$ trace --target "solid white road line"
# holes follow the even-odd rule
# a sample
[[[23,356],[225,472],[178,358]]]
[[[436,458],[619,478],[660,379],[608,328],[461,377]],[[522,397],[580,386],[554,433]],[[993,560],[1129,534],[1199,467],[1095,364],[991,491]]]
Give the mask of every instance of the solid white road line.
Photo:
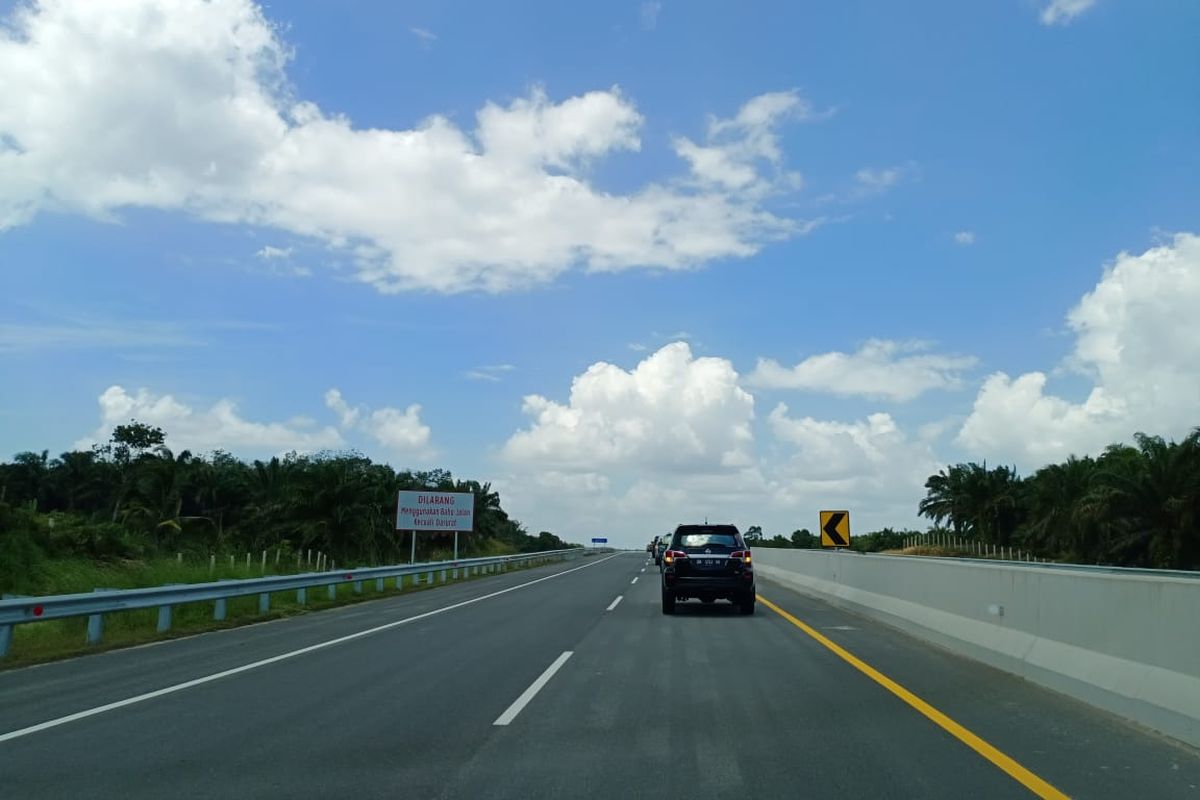
[[[341,644],[467,606],[603,563],[621,554],[616,554],[597,561],[433,610],[326,641],[156,690],[1,734],[0,743],[15,739],[134,704],[150,700],[315,651]]]
[[[619,595],[606,609],[606,611],[613,611],[623,598],[624,597]]]
[[[573,651],[564,651],[494,722],[493,726],[506,726],[512,722],[523,709],[550,680],[554,675],[573,654]]]

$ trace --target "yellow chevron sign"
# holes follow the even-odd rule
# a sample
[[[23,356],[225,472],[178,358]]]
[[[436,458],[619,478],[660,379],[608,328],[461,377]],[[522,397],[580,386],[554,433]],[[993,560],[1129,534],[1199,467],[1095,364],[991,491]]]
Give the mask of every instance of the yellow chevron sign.
[[[850,531],[849,511],[843,510],[836,511],[828,510],[821,510],[820,518],[821,543],[823,547],[845,547],[849,546],[851,536]]]

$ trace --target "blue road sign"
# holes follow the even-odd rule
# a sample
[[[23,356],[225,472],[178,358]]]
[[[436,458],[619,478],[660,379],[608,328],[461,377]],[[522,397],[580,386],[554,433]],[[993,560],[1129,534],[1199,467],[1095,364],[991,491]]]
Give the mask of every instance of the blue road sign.
[[[601,538],[594,537],[590,540],[594,544],[604,544],[608,542],[608,538]]]

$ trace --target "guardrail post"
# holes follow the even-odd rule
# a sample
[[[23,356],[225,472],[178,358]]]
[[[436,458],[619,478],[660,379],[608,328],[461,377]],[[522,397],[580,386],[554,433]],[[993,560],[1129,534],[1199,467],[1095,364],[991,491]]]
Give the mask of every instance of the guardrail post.
[[[101,643],[103,632],[103,614],[93,614],[88,616],[86,639],[87,645],[94,645]],[[110,591],[110,589],[102,588],[94,588],[94,592]]]
[[[215,600],[214,605],[213,619],[216,621],[222,621],[226,619],[227,609],[227,602],[226,598],[219,598]]]
[[[421,581],[421,577],[419,573],[414,573],[412,576],[412,584],[414,587],[419,585]],[[396,576],[396,589],[403,589],[403,576]]]
[[[440,582],[445,583],[447,579],[447,571],[445,570],[441,570],[440,575]]]
[[[354,592],[357,594],[362,594],[363,590],[363,585],[362,581],[354,581]]]
[[[434,574],[431,570],[430,572],[428,572],[426,577],[427,579],[427,583],[431,585],[434,583]]]
[[[268,613],[270,609],[270,593],[265,592],[259,594],[259,613],[262,614]]]
[[[376,580],[376,592],[383,592],[385,589],[385,580],[381,578]]]
[[[327,585],[327,592],[329,600],[336,600],[337,596],[337,585],[332,583]]]
[[[0,625],[0,658],[4,657],[8,654],[11,647],[14,626],[10,625]],[[16,599],[22,596],[3,592],[0,596],[2,600]]]
[[[297,591],[297,603],[301,605],[306,604],[306,588],[299,588]]]
[[[158,607],[158,618],[156,630],[159,632],[169,631],[172,626],[172,606],[168,605],[164,605]]]

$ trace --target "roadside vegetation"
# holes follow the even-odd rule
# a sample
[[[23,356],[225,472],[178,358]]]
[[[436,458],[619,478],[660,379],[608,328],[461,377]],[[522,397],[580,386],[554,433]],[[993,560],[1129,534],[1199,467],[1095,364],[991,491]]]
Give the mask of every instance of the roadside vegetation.
[[[47,451],[20,453],[0,467],[0,592],[34,595],[271,574],[315,568],[317,554],[326,565],[359,566],[408,562],[412,534],[394,531],[395,497],[402,488],[475,493],[474,533],[459,536],[459,555],[469,557],[540,551],[570,546],[549,531],[532,535],[502,509],[499,496],[488,483],[455,479],[448,470],[398,471],[356,453],[296,454],[248,463],[221,451],[204,456],[169,450],[163,430],[133,421],[116,428],[109,443],[51,458]],[[416,541],[418,561],[450,557],[453,534],[419,533]]]
[[[171,630],[162,633],[156,630],[157,609],[148,608],[104,614],[102,643],[86,645],[87,617],[64,618],[14,626],[11,652],[0,660],[0,668],[8,669],[91,652],[96,652],[282,618],[358,602],[426,590],[441,585],[440,572],[434,572],[434,583],[429,583],[424,573],[419,584],[414,584],[411,576],[404,576],[402,588],[398,589],[394,578],[385,579],[382,591],[372,579],[362,581],[359,593],[352,582],[332,584],[333,597],[329,586],[309,587],[304,604],[299,602],[296,591],[271,592],[269,612],[260,612],[257,595],[228,598],[225,620],[214,620],[212,601],[175,605]],[[248,569],[241,563],[219,565],[212,574],[206,564],[179,563],[175,560],[96,562],[72,559],[48,562],[49,581],[63,588],[63,592],[90,591],[94,588],[119,588],[257,577],[263,574],[257,562]],[[459,583],[489,577],[447,570],[446,583]],[[514,561],[506,569],[506,573],[526,569],[533,565]],[[269,563],[265,574],[288,574],[296,571],[288,568],[276,569]]]
[[[1139,433],[1134,437],[1135,445],[1113,444],[1098,457],[1068,458],[1065,462],[1049,465],[1024,478],[1011,467],[971,463],[953,465],[930,477],[918,511],[939,525],[945,524],[954,537],[1005,547],[1016,547],[1039,557],[1076,563],[1172,569],[1200,569],[1200,431],[1199,427],[1179,443]]]
[[[1138,433],[1132,445],[1112,444],[1098,457],[1071,458],[1022,477],[1013,467],[971,463],[955,464],[927,478],[926,497],[919,502],[919,513],[934,522],[927,532],[887,528],[851,537],[850,549],[861,552],[902,552],[906,554],[975,556],[989,547],[1038,559],[1061,562],[1149,568],[1200,570],[1200,427],[1179,442]],[[803,528],[789,535],[766,536],[759,526],[750,526],[744,534],[753,547],[820,548],[819,536]],[[919,538],[922,544],[907,547],[909,541]]]
[[[804,549],[821,549],[820,537],[805,528],[794,531],[787,537],[777,534],[769,538],[763,534],[760,526],[755,525],[748,528],[745,534],[746,541],[753,547]],[[921,535],[920,532],[908,530],[895,530],[891,528],[885,528],[880,530],[852,536],[849,549],[859,552],[880,552],[904,549],[906,539]]]

